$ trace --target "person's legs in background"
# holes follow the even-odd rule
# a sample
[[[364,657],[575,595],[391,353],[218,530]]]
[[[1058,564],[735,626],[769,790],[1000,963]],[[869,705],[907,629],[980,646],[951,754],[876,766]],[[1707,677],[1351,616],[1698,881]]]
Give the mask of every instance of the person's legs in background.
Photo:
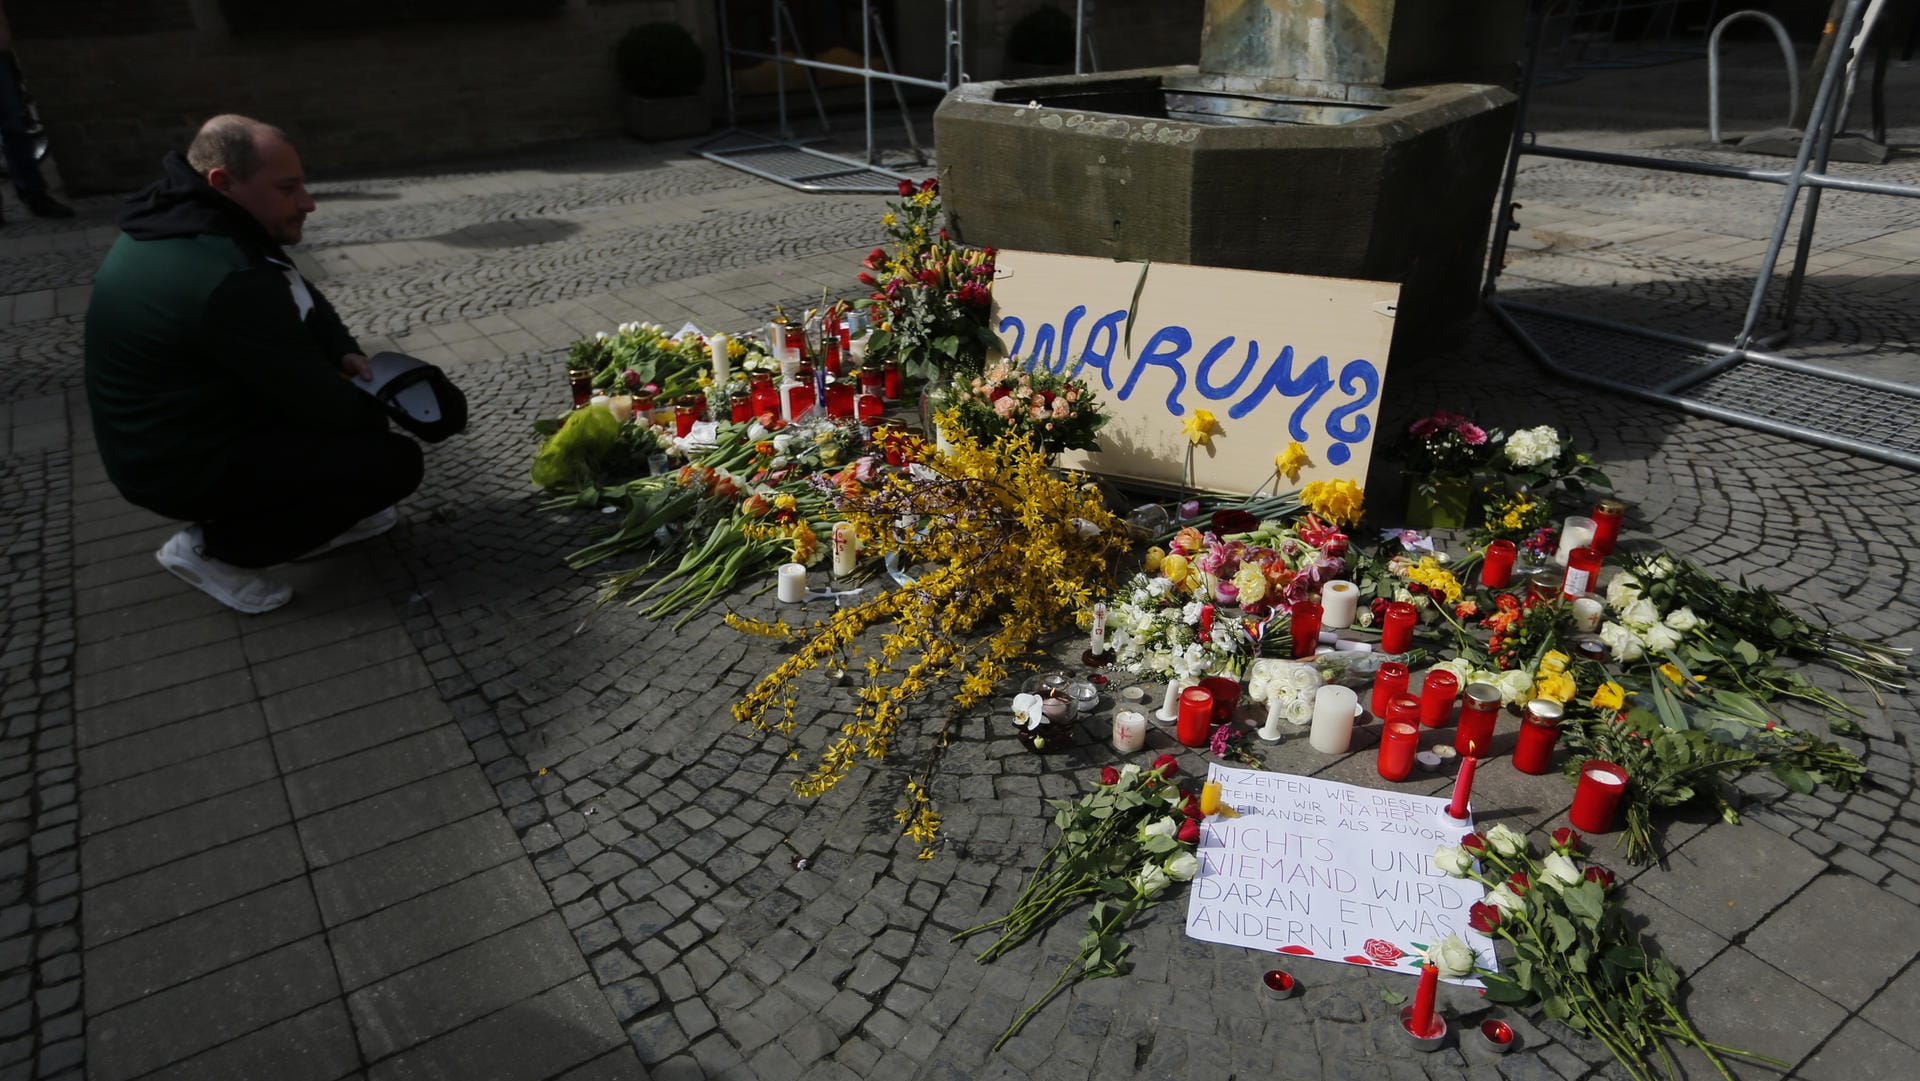
[[[21,74],[12,52],[0,49],[0,148],[16,190],[23,204],[36,216],[60,218],[73,217],[73,209],[51,198],[37,158],[32,138],[28,132],[25,105],[21,95]]]

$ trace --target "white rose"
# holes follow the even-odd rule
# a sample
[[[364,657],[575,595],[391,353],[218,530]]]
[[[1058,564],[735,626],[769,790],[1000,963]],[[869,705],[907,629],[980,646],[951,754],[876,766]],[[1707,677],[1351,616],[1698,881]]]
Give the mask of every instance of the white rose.
[[[1684,633],[1696,629],[1701,622],[1689,607],[1682,607],[1667,614],[1663,622],[1668,627],[1676,631]]]
[[[1150,898],[1160,893],[1169,885],[1171,880],[1167,871],[1157,864],[1148,864],[1135,874],[1132,882],[1141,893]]]
[[[1175,837],[1177,832],[1177,824],[1174,818],[1166,817],[1150,823],[1142,829],[1142,839],[1158,836]]]
[[[1474,859],[1462,845],[1443,845],[1436,849],[1433,857],[1436,867],[1451,877],[1460,878],[1468,877],[1473,870]]]
[[[1679,632],[1664,624],[1653,624],[1642,631],[1641,638],[1645,648],[1648,652],[1665,653],[1677,647],[1681,640],[1681,636]]]
[[[1296,693],[1314,692],[1323,683],[1323,679],[1317,668],[1309,664],[1291,663],[1285,674],[1288,687]]]
[[[1641,597],[1641,584],[1638,578],[1630,572],[1621,571],[1608,584],[1606,593],[1608,604],[1616,610],[1622,610]]]
[[[1121,787],[1129,787],[1135,782],[1142,771],[1140,766],[1136,763],[1129,763],[1121,768]]]
[[[1636,629],[1661,622],[1661,616],[1656,606],[1649,600],[1643,597],[1633,600],[1621,613],[1621,622]]]
[[[1441,976],[1451,978],[1459,978],[1471,975],[1475,967],[1476,957],[1473,950],[1456,934],[1449,934],[1428,948],[1424,954],[1425,960],[1438,968]]]
[[[1650,562],[1646,569],[1649,576],[1656,580],[1664,580],[1672,576],[1678,568],[1671,558],[1663,555]]]
[[[1171,879],[1178,881],[1188,881],[1195,877],[1200,866],[1195,855],[1189,852],[1181,852],[1165,863],[1164,870]]]
[[[1467,659],[1462,657],[1456,657],[1435,664],[1428,672],[1443,670],[1450,672],[1455,677],[1458,684],[1463,687],[1472,682],[1467,678],[1472,667]]]
[[[1288,701],[1285,707],[1285,717],[1288,722],[1297,726],[1304,726],[1311,723],[1314,709],[1314,705],[1311,697],[1294,697]]]
[[[1556,852],[1547,855],[1542,862],[1542,880],[1556,886],[1569,886],[1579,884],[1583,879],[1583,874],[1570,858],[1563,854]]]
[[[1560,449],[1560,435],[1552,426],[1540,426],[1514,433],[1508,439],[1503,452],[1509,461],[1522,468],[1528,468],[1554,460],[1558,457]]]
[[[1515,669],[1502,672],[1492,681],[1500,692],[1502,704],[1510,704],[1519,701],[1529,695],[1534,682],[1532,675],[1523,669]]]
[[[1599,637],[1612,653],[1615,659],[1627,664],[1644,656],[1644,650],[1638,638],[1627,628],[1617,623],[1609,621],[1599,628]]]
[[[1524,837],[1503,824],[1496,824],[1487,831],[1486,840],[1496,854],[1505,857],[1511,857],[1522,853],[1527,849]]]
[[[1503,882],[1485,894],[1484,902],[1499,909],[1506,916],[1523,916],[1526,909],[1525,901],[1511,890],[1507,883]]]

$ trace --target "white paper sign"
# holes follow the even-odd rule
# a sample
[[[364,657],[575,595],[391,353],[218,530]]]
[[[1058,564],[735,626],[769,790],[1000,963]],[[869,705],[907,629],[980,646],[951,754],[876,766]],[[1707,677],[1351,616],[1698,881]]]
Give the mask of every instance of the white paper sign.
[[[1497,971],[1492,942],[1469,928],[1469,909],[1484,893],[1478,883],[1449,877],[1434,866],[1432,856],[1438,845],[1457,843],[1472,827],[1441,824],[1446,799],[1366,788],[1332,781],[1212,764],[1207,778],[1222,784],[1222,803],[1240,813],[1238,818],[1210,817],[1203,821],[1199,850],[1200,870],[1190,890],[1186,929],[1191,938],[1410,973],[1420,970],[1419,950],[1450,933],[1459,934],[1478,956],[1480,966]],[[1452,981],[1478,987],[1478,981]]]

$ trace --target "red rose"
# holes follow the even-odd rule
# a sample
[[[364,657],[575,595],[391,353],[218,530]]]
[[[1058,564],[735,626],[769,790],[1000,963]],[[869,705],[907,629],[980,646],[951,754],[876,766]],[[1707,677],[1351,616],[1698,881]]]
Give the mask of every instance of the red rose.
[[[1555,849],[1563,851],[1571,851],[1577,848],[1582,842],[1581,835],[1570,828],[1562,827],[1554,831],[1551,835],[1551,843]]]
[[[1377,597],[1371,602],[1370,609],[1372,614],[1376,620],[1383,620],[1389,601],[1383,597]]]
[[[923,181],[920,187],[920,191],[927,192],[937,192],[938,188],[937,178],[929,177]]]
[[[1403,951],[1391,943],[1377,939],[1368,939],[1363,942],[1363,950],[1370,961],[1376,964],[1390,967],[1395,966],[1404,955]]]
[[[863,267],[872,270],[881,268],[886,263],[886,257],[883,249],[876,247],[862,263]]]
[[[1530,887],[1530,881],[1524,872],[1513,872],[1508,881],[1508,885],[1515,894],[1523,896],[1527,893]]]
[[[1179,841],[1189,844],[1197,844],[1200,838],[1200,828],[1198,822],[1192,818],[1188,818],[1178,827],[1177,836]]]
[[[1472,851],[1485,851],[1486,846],[1482,837],[1476,833],[1470,833],[1461,839],[1461,846]]]
[[[1101,774],[1101,784],[1109,786],[1117,784],[1120,779],[1120,774],[1118,770],[1113,767],[1109,766],[1103,768]]]
[[[1179,774],[1179,768],[1176,760],[1172,754],[1162,754],[1154,760],[1151,769],[1160,772],[1163,777],[1170,778]]]
[[[1589,865],[1584,870],[1584,878],[1588,881],[1600,884],[1603,890],[1612,889],[1616,882],[1616,876],[1609,869],[1596,865]]]
[[[1197,796],[1191,793],[1186,793],[1181,809],[1188,820],[1196,820],[1204,817]]]
[[[915,192],[915,188],[911,181],[903,179],[898,182],[898,194],[903,197],[912,196]]]
[[[1482,933],[1492,933],[1501,923],[1501,912],[1497,907],[1483,902],[1474,902],[1470,909],[1469,928]]]

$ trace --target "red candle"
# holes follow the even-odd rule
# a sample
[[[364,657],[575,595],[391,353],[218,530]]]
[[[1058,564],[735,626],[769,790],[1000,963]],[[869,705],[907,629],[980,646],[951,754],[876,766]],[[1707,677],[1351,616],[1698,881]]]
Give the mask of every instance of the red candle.
[[[1321,604],[1307,599],[1293,604],[1290,609],[1290,625],[1292,641],[1292,658],[1299,659],[1313,657],[1316,648],[1323,620],[1323,609]]]
[[[823,365],[827,375],[838,376],[842,370],[841,361],[841,343],[838,333],[829,335],[825,346]]]
[[[1602,552],[1590,547],[1577,547],[1570,552],[1562,584],[1561,592],[1562,598],[1571,599],[1594,591],[1603,558]]]
[[[749,401],[752,415],[756,417],[771,413],[777,413],[779,409],[779,396],[769,373],[756,372],[749,376]]]
[[[1420,716],[1420,699],[1408,693],[1399,693],[1389,699],[1384,720],[1389,723],[1398,723],[1417,724]]]
[[[880,365],[869,361],[859,372],[858,379],[861,393],[879,396],[884,393],[885,379],[884,372]]]
[[[746,392],[737,392],[729,396],[730,413],[728,418],[734,423],[747,423],[751,421],[753,416],[750,397]],[[640,412],[636,404],[636,415]]]
[[[1498,689],[1489,684],[1475,683],[1466,688],[1456,731],[1455,748],[1462,755],[1484,756],[1490,753],[1500,699]]]
[[[1415,724],[1396,722],[1385,725],[1377,756],[1377,771],[1382,778],[1392,781],[1404,781],[1412,772],[1414,756],[1418,746],[1418,729]]]
[[[1451,670],[1435,669],[1427,673],[1423,681],[1420,697],[1420,723],[1427,727],[1441,727],[1450,721],[1458,688],[1458,679]]]
[[[1588,834],[1608,833],[1613,829],[1618,809],[1628,778],[1626,770],[1613,763],[1600,760],[1590,760],[1583,764],[1569,815],[1573,827]]]
[[[836,381],[828,385],[825,397],[826,408],[829,416],[840,418],[852,418],[855,412],[855,396],[853,386],[846,381]]]
[[[1599,502],[1590,514],[1595,524],[1594,535],[1588,546],[1604,555],[1609,554],[1615,549],[1623,522],[1626,503],[1613,499],[1606,499]]]
[[[815,401],[815,392],[812,382],[796,382],[786,389],[788,409],[788,416],[794,420],[798,420],[811,410]]]
[[[1418,617],[1417,609],[1409,602],[1393,602],[1387,606],[1383,624],[1381,648],[1384,653],[1397,654],[1406,652],[1411,646],[1413,629]]]
[[[1211,723],[1218,724],[1225,723],[1230,720],[1235,709],[1242,691],[1241,683],[1235,678],[1220,676],[1209,676],[1200,680],[1200,687],[1212,696],[1212,712]]]
[[[1202,747],[1208,744],[1211,730],[1213,713],[1213,694],[1203,687],[1190,687],[1181,692],[1175,735],[1181,744],[1191,747]]]
[[[593,395],[593,378],[595,373],[590,369],[568,369],[567,373],[572,401],[572,408],[579,409],[589,404]]]
[[[1511,760],[1515,769],[1528,774],[1541,775],[1549,772],[1553,748],[1560,734],[1560,721],[1564,712],[1561,703],[1548,699],[1537,699],[1528,703]]]
[[[1423,966],[1414,1001],[1411,1025],[1413,1036],[1425,1039],[1437,1035],[1434,1013],[1439,972],[1437,966],[1428,964]]]
[[[902,381],[902,374],[897,362],[890,360],[884,363],[883,370],[883,393],[886,400],[897,400],[901,397]]]
[[[1405,692],[1411,674],[1405,664],[1391,661],[1382,664],[1377,671],[1369,707],[1374,716],[1384,718],[1392,697]]]
[[[693,405],[689,401],[675,404],[674,411],[676,436],[683,437],[688,435],[696,420],[695,410]]]
[[[859,420],[864,424],[871,426],[877,423],[884,410],[884,403],[879,394],[871,393],[861,393],[856,400],[856,410]]]
[[[1498,539],[1489,544],[1484,555],[1481,571],[1481,581],[1483,586],[1490,589],[1502,589],[1510,584],[1518,550],[1514,541],[1503,539]]]
[[[1457,820],[1464,821],[1468,813],[1472,785],[1479,758],[1471,754],[1462,755],[1460,766],[1456,776],[1452,798],[1447,809],[1448,816]]]

